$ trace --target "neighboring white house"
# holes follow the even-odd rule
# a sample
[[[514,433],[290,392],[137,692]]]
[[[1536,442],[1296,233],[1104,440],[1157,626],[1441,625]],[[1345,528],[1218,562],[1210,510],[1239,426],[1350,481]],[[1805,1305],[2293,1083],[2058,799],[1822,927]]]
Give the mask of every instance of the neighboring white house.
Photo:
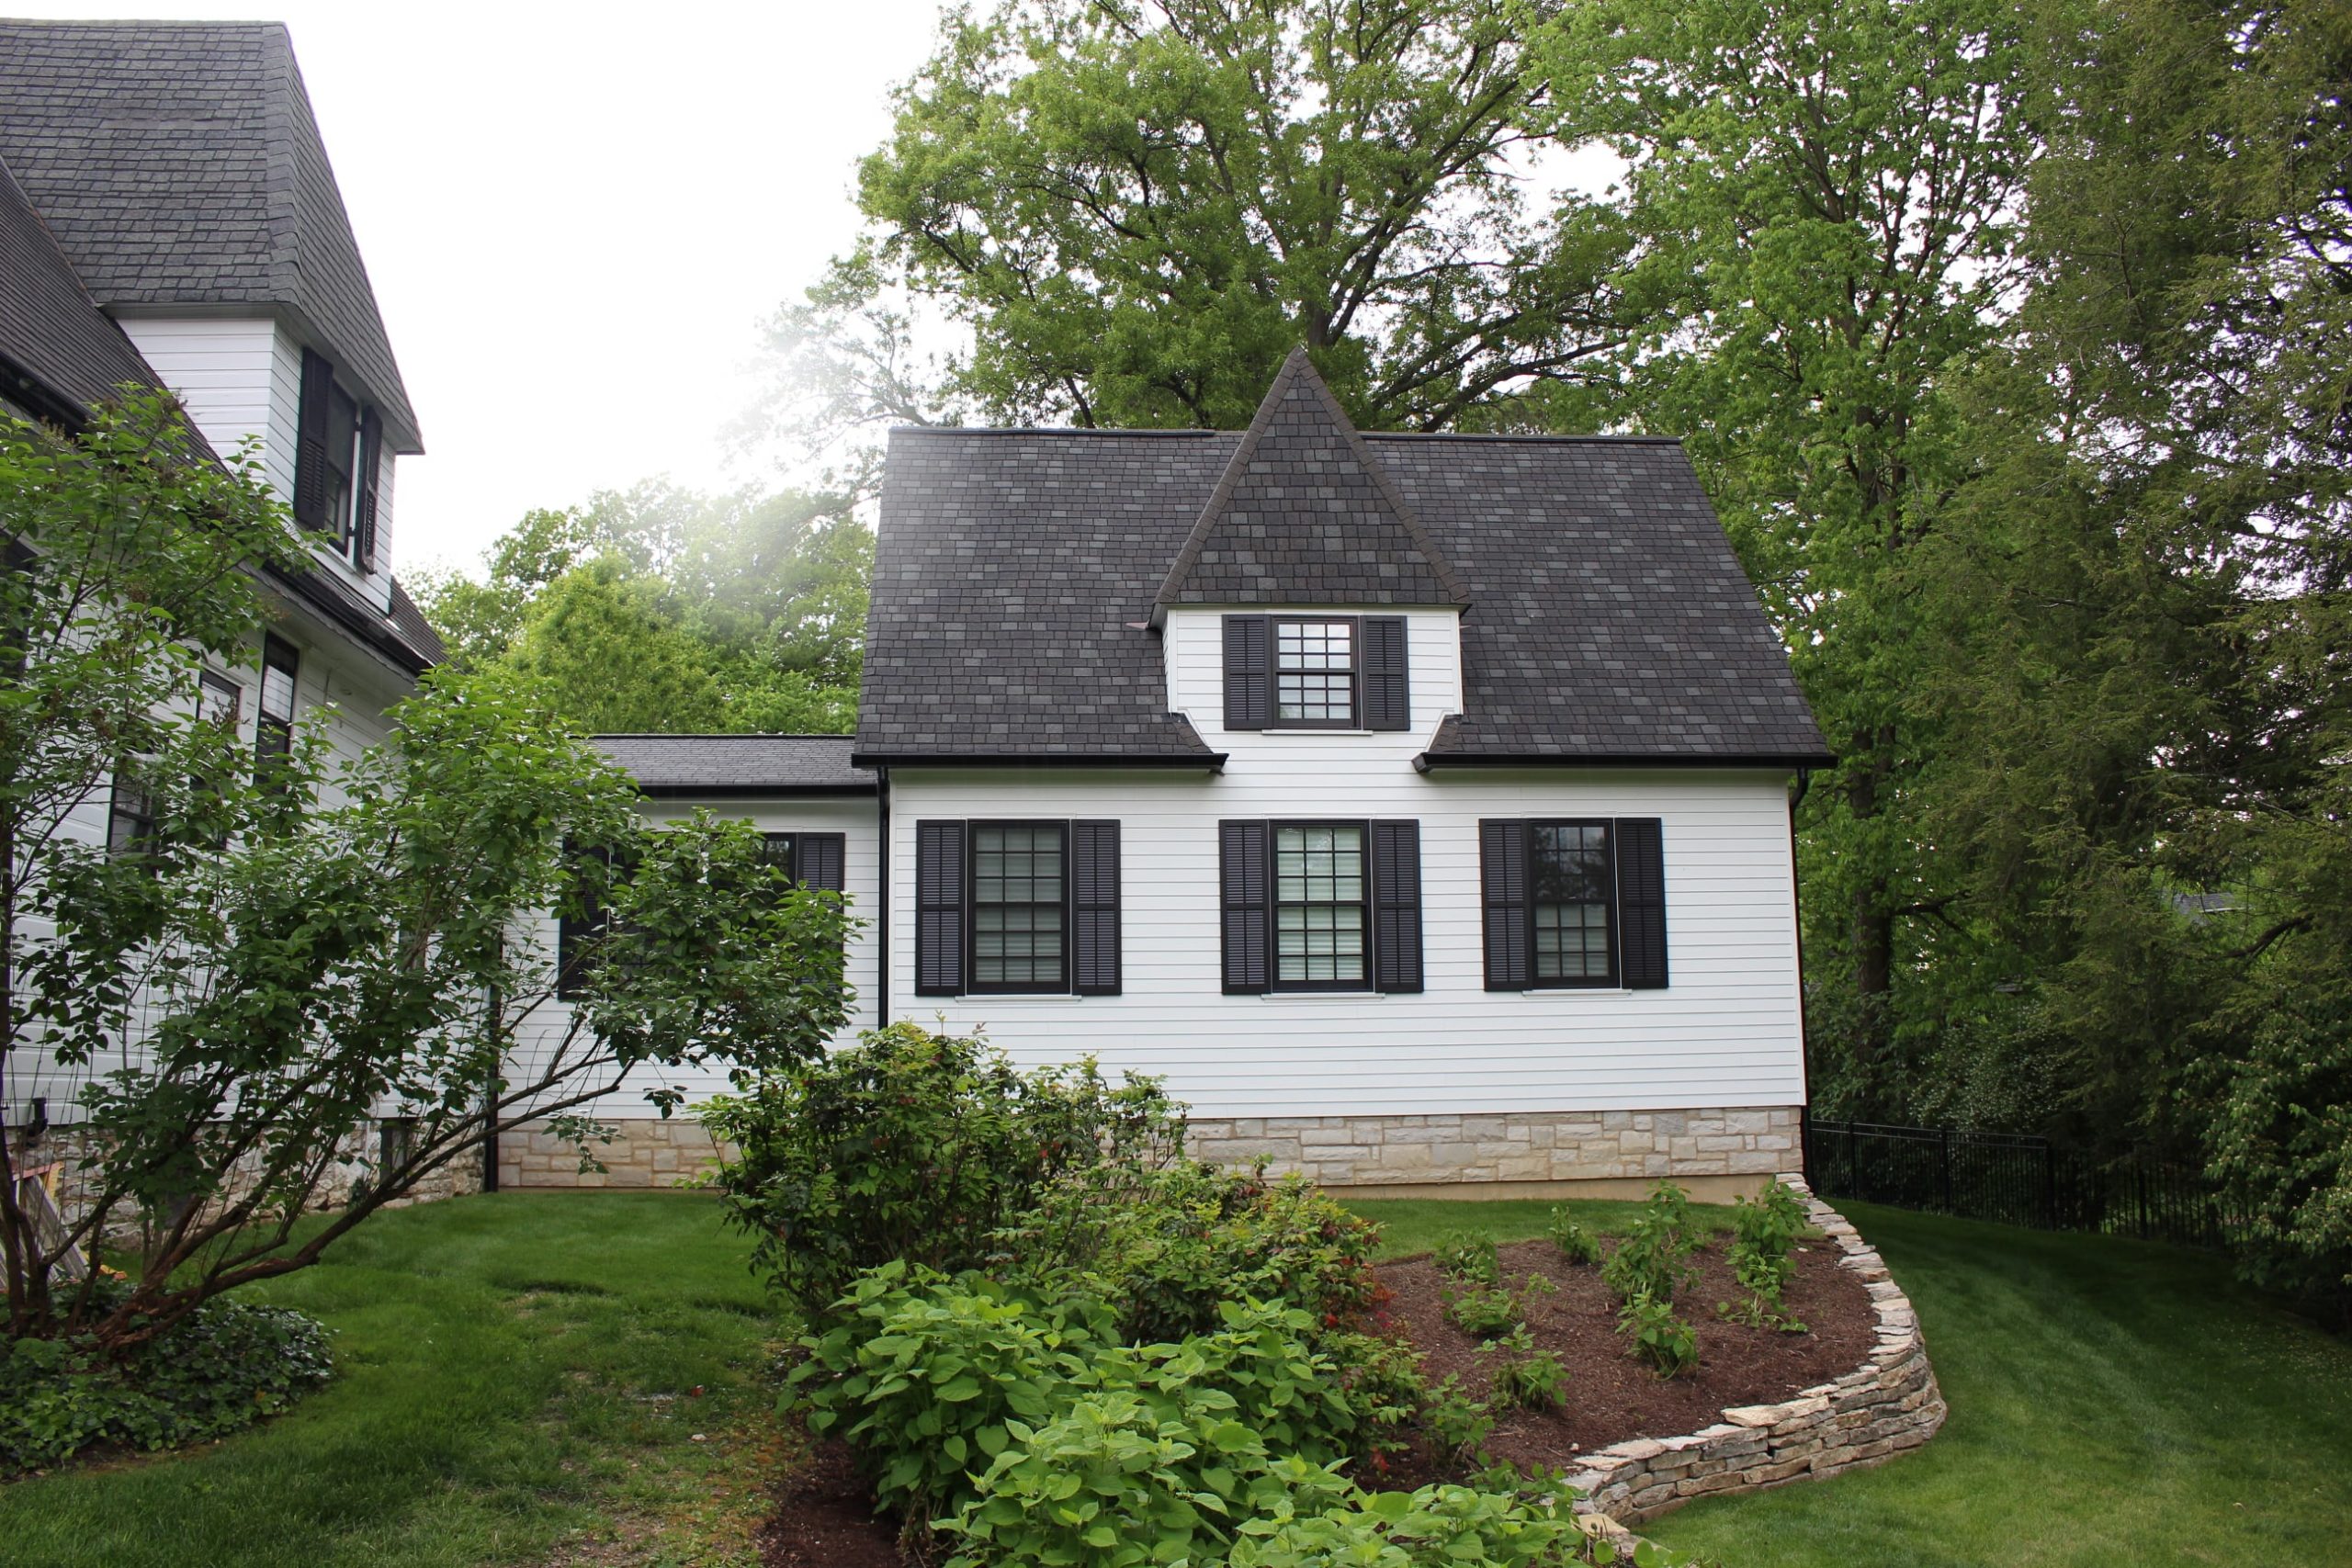
[[[1196,1148],[1222,1158],[1264,1154],[1328,1185],[1501,1195],[1636,1190],[1668,1174],[1717,1197],[1797,1167],[1804,1076],[1789,778],[1829,760],[1786,660],[1680,449],[1671,440],[1358,434],[1301,353],[1290,358],[1247,433],[898,429],[886,461],[859,730],[849,738],[607,738],[662,814],[690,799],[780,833],[827,836],[817,863],[870,925],[850,955],[863,1026],[899,1018],[980,1029],[1023,1063],[1096,1055],[1107,1069],[1160,1075],[1193,1109]],[[624,1131],[600,1182],[665,1181],[697,1155],[622,1097],[601,1110]],[[571,1184],[577,1163],[541,1139],[514,1137],[507,1179]]]
[[[389,734],[385,713],[441,655],[441,643],[390,572],[392,498],[398,457],[422,452],[416,424],[283,26],[272,23],[0,21],[0,407],[73,430],[124,386],[171,389],[215,454],[257,435],[266,473],[311,541],[312,569],[263,580],[267,610],[241,661],[218,663],[202,675],[204,701],[230,713],[258,755],[283,746],[296,719],[322,714],[335,750],[351,759]],[[143,803],[136,789],[114,788],[83,802],[69,825],[95,840],[122,842],[141,831]],[[67,1087],[12,1071],[0,1109],[13,1127],[71,1117]]]

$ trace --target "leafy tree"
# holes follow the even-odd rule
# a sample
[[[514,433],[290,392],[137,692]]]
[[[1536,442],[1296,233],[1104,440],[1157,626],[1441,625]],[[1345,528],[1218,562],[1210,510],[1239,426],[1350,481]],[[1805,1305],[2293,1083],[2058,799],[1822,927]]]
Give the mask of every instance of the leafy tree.
[[[0,509],[26,547],[7,577],[6,653],[16,675],[0,692],[0,840],[6,847],[0,974],[6,1100],[72,1106],[65,1148],[19,1129],[0,1130],[0,1224],[12,1335],[85,1334],[117,1350],[151,1338],[223,1290],[304,1267],[366,1217],[503,1128],[568,1113],[643,1074],[698,1062],[766,1070],[815,1055],[845,1015],[839,899],[784,887],[748,827],[703,819],[657,831],[639,822],[633,788],[509,677],[436,675],[394,712],[394,740],[332,775],[322,716],[300,723],[290,755],[260,778],[224,725],[191,717],[202,660],[239,659],[266,612],[254,570],[308,567],[295,533],[248,457],[226,472],[177,459],[176,415],[152,400],[107,414],[75,441],[14,423],[0,430]],[[560,1019],[549,1018],[555,956],[522,938],[544,909],[593,898],[611,918],[581,955],[582,995]],[[127,1292],[59,1283],[58,1260],[134,1223],[148,1237],[140,1276]],[[71,825],[118,772],[144,787],[153,826],[134,839],[96,843]],[[62,1228],[40,1224],[18,1199],[26,1170],[89,1153]],[[339,1213],[295,1239],[294,1220],[355,1157],[373,1168]],[[379,1114],[408,1120],[406,1148],[368,1159],[353,1132]],[[657,1086],[649,1095],[666,1115],[682,1095]]]
[[[1582,202],[1532,212],[1523,189],[1544,141],[1531,125],[1542,91],[1527,72],[1521,19],[1474,0],[1013,0],[984,17],[951,12],[937,53],[900,93],[893,138],[861,166],[860,200],[874,232],[778,331],[797,351],[820,319],[843,320],[885,288],[938,302],[974,334],[970,355],[956,363],[944,398],[1006,422],[1069,419],[1081,424],[1235,426],[1247,422],[1288,350],[1303,341],[1351,414],[1367,427],[1430,429],[1510,422],[1527,387],[1580,384],[1619,334],[1611,274],[1623,242],[1606,210]],[[851,353],[821,355],[811,395],[835,409],[942,401],[911,395],[888,311]]]
[[[1970,468],[1951,398],[1953,380],[1992,340],[2012,276],[2018,199],[2036,142],[2018,112],[2025,61],[2017,12],[1998,0],[1605,0],[1563,10],[1534,46],[1561,137],[1600,136],[1627,162],[1626,221],[1645,242],[1624,286],[1645,325],[1632,354],[1629,413],[1648,427],[1682,435],[1793,659],[1839,763],[1803,796],[1809,962],[1835,1006],[1815,1021],[1846,1081],[1867,1093],[1892,1070],[1897,984],[1932,963],[1950,932],[1951,877],[1918,831],[1918,772],[1939,745],[1939,716],[1920,702],[1919,615],[1910,558]]]

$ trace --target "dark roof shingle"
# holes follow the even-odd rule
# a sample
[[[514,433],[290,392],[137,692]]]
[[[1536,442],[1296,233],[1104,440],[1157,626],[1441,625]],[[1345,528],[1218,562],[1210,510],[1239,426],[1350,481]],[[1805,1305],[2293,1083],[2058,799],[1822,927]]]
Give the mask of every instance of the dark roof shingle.
[[[875,773],[851,765],[852,737],[837,735],[631,735],[592,736],[591,742],[628,773],[641,788],[654,794],[870,793],[876,787]]]
[[[0,21],[0,160],[11,164],[93,298],[108,308],[169,305],[269,304],[292,310],[379,407],[396,452],[421,451],[418,429],[284,26],[276,23],[83,22]]]

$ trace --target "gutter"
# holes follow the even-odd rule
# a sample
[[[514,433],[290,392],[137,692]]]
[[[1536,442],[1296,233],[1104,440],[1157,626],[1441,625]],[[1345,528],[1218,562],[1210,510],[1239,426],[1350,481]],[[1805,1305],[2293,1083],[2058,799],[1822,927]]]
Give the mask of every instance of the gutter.
[[[1438,768],[1457,768],[1554,766],[1571,767],[1714,768],[1769,767],[1804,773],[1811,769],[1834,765],[1835,758],[1824,753],[1731,753],[1711,754],[1652,753],[1435,753],[1425,751],[1413,759],[1415,772],[1426,774]]]
[[[1227,760],[1227,753],[1155,754],[1134,755],[1064,753],[879,753],[853,751],[851,765],[883,772],[891,766],[1050,768],[1055,767],[1084,767],[1199,769],[1221,773]]]
[[[702,800],[714,799],[759,799],[808,797],[858,797],[876,794],[880,786],[876,783],[797,783],[785,782],[746,784],[638,784],[639,794],[648,799]]]

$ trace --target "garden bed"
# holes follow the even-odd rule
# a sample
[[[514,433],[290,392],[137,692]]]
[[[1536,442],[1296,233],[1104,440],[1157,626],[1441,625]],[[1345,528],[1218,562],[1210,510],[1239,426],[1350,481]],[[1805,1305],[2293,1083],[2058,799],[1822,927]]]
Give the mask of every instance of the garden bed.
[[[1714,1303],[1740,1300],[1718,1235],[1692,1258],[1698,1280],[1677,1295],[1677,1307],[1697,1333],[1700,1359],[1696,1371],[1665,1380],[1633,1357],[1616,1329],[1618,1303],[1595,1267],[1571,1264],[1547,1241],[1526,1241],[1499,1248],[1504,1284],[1516,1290],[1532,1271],[1547,1277],[1557,1291],[1526,1297],[1525,1316],[1536,1346],[1558,1356],[1569,1373],[1563,1405],[1554,1412],[1510,1411],[1499,1417],[1487,1445],[1498,1461],[1573,1469],[1583,1455],[1624,1439],[1692,1433],[1717,1421],[1725,1407],[1770,1404],[1852,1371],[1872,1349],[1877,1322],[1869,1292],[1850,1270],[1839,1268],[1839,1248],[1818,1239],[1799,1244],[1794,1278],[1784,1292],[1784,1311],[1809,1330],[1800,1335],[1720,1319]],[[1388,1264],[1377,1271],[1393,1296],[1386,1309],[1392,1325],[1425,1354],[1425,1377],[1433,1387],[1452,1373],[1476,1397],[1488,1393],[1488,1360],[1476,1353],[1479,1341],[1445,1320],[1439,1269],[1426,1257]]]

